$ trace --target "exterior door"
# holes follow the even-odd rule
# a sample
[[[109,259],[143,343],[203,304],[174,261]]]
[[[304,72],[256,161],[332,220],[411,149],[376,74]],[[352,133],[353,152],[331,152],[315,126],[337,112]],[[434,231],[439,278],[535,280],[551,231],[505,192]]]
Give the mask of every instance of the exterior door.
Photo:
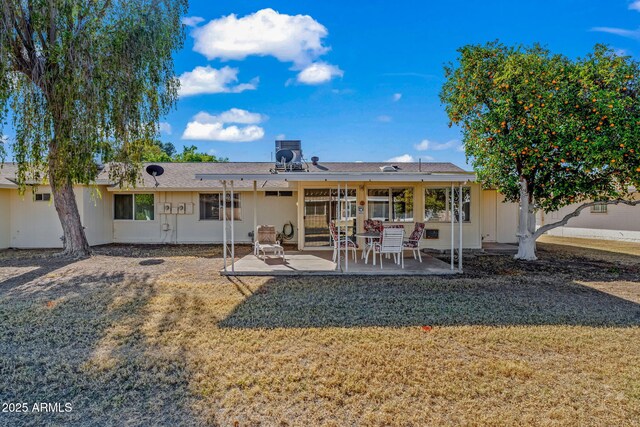
[[[304,189],[304,247],[329,247],[331,244],[331,239],[329,225],[330,221],[336,221],[339,226],[347,226],[348,235],[354,234],[356,230],[356,212],[357,208],[356,197],[356,190],[352,189],[348,190],[347,207],[339,206],[339,201],[337,189]],[[341,214],[338,215],[339,210]]]

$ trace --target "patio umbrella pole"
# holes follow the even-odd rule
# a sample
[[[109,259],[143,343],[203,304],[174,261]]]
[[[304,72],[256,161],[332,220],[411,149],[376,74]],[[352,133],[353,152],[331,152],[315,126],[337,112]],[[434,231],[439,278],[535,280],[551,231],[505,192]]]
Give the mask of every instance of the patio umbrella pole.
[[[226,214],[224,214],[224,209],[223,211],[223,258],[224,266],[223,268],[226,274],[227,271],[227,245],[226,222]],[[223,198],[225,204],[226,202],[226,181],[222,180],[223,192]]]
[[[459,185],[459,207],[458,205],[459,210],[458,214],[459,228],[459,243],[458,266],[458,270],[462,273],[462,263],[463,241],[463,209],[462,211],[463,205],[463,187],[461,182]]]
[[[454,254],[455,236],[454,219],[455,215],[454,210],[454,184],[455,183],[451,182],[450,203],[451,227],[451,252],[450,261],[451,267],[450,265],[451,270],[454,270]]]

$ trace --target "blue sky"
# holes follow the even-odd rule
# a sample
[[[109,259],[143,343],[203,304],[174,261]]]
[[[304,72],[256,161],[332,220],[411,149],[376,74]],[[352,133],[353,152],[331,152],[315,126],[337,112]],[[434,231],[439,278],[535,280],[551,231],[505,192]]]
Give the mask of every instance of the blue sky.
[[[285,1],[226,1],[192,0],[185,22],[189,25],[184,49],[176,54],[176,71],[183,83],[183,92],[176,109],[166,117],[162,126],[162,140],[172,142],[178,147],[194,144],[202,150],[237,161],[269,161],[276,138],[301,139],[305,156],[317,155],[324,161],[384,161],[394,158],[448,161],[464,165],[459,128],[450,128],[438,95],[443,79],[443,64],[456,58],[457,47],[499,39],[508,44],[540,42],[552,50],[573,57],[585,55],[596,43],[605,43],[629,55],[640,53],[640,1],[622,0],[460,1],[456,2],[359,0],[342,2],[309,0]]]

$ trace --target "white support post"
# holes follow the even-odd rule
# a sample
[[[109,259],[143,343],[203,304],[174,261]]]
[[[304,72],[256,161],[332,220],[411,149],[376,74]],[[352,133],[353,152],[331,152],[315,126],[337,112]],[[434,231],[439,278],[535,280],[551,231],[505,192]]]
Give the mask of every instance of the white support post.
[[[451,244],[450,269],[454,271],[454,261],[455,237],[454,218],[455,214],[454,209],[454,184],[452,181],[451,185],[450,198],[451,198],[450,202],[451,230]]]
[[[348,220],[347,222],[348,216],[348,184],[349,183],[345,182],[343,202],[344,213],[345,217],[345,271],[348,272],[349,253],[348,236]]]
[[[234,221],[234,211],[235,207],[234,198],[234,183],[232,179],[230,182],[231,186],[230,197],[231,201],[230,205],[231,205],[231,258],[231,264],[232,272],[235,272],[235,244]],[[226,199],[224,203],[226,204]],[[226,211],[226,205],[225,209]]]
[[[223,208],[223,253],[224,267],[224,271],[227,272],[227,249],[226,216],[225,210],[226,198],[226,181],[222,181],[223,191],[223,204],[222,202]]]
[[[340,217],[339,219],[340,213],[340,192],[341,186],[338,181],[337,188],[337,202],[335,215],[336,219],[337,238],[337,242],[335,242],[336,246],[337,258],[337,269],[342,271],[340,244],[341,236]]]
[[[253,183],[253,233],[254,233],[253,237],[254,245],[257,240],[257,181],[254,180]]]
[[[458,208],[459,210],[458,214],[459,228],[459,245],[458,264],[458,268],[459,272],[462,272],[462,265],[463,243],[463,191],[462,182],[459,185],[459,204]]]

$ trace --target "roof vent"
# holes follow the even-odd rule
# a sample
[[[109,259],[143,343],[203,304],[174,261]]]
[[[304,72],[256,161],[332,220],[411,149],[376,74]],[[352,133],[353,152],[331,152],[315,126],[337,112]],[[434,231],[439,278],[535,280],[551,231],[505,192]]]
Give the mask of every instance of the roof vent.
[[[398,166],[394,165],[384,165],[386,166],[381,166],[380,169],[383,172],[396,172],[399,168]]]

